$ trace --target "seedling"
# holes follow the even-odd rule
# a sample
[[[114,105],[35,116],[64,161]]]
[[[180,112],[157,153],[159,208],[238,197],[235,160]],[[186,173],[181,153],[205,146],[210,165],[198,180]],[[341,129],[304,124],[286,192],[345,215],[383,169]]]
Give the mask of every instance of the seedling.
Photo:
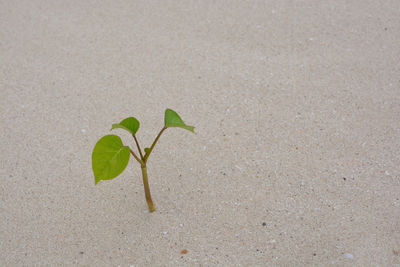
[[[92,155],[92,167],[95,178],[95,184],[102,180],[112,180],[123,172],[128,164],[131,153],[134,158],[141,166],[145,195],[149,210],[151,212],[155,211],[155,207],[151,197],[148,180],[147,167],[147,161],[157,142],[164,131],[171,127],[177,127],[185,129],[194,133],[194,127],[186,125],[177,113],[169,108],[165,110],[164,126],[156,137],[150,148],[146,147],[143,154],[136,136],[140,123],[136,118],[130,117],[123,120],[117,124],[113,124],[111,130],[117,129],[119,128],[128,131],[133,137],[137,147],[138,155],[128,146],[124,146],[120,137],[113,135],[107,135],[101,138],[95,145]]]

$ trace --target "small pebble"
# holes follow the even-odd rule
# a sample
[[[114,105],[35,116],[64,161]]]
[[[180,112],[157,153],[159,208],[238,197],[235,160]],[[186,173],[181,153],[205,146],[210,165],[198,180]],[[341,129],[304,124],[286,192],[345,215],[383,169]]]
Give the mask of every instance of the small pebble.
[[[86,132],[86,129],[81,129],[81,132],[84,133]]]
[[[163,233],[164,235],[168,234],[168,231],[164,231]]]
[[[387,171],[385,171],[385,174],[388,176],[391,174]]]
[[[347,252],[344,256],[348,259],[353,259],[354,257],[352,254],[348,253]]]

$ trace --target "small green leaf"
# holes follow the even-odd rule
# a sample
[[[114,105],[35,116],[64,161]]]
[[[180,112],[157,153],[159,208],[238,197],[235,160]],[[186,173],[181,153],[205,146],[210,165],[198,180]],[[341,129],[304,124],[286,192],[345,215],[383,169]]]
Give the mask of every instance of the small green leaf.
[[[137,130],[138,131],[140,124],[138,120],[136,118],[132,117],[129,117],[125,119],[118,124],[113,124],[111,130],[118,128],[124,129],[128,131],[132,134],[136,134]]]
[[[129,161],[130,155],[130,150],[128,146],[124,146],[119,136],[113,135],[106,135],[99,140],[96,144],[93,151],[92,156],[92,168],[94,173],[95,179],[95,185],[101,180],[110,180],[116,177],[123,172],[127,165]]]
[[[176,112],[170,109],[166,109],[165,114],[165,127],[177,127],[185,129],[190,131],[194,133],[194,128],[196,127],[186,125],[180,117]]]
[[[144,152],[147,154],[150,150],[150,148],[146,147],[145,149],[144,147]]]

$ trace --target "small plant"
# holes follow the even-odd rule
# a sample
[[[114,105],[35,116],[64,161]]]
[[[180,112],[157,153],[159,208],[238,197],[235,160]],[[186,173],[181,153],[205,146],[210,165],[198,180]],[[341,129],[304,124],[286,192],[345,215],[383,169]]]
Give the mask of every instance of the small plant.
[[[113,124],[111,130],[119,128],[128,131],[133,137],[137,147],[138,155],[128,146],[124,146],[120,137],[113,135],[107,135],[101,138],[95,145],[92,155],[92,167],[95,178],[95,184],[102,180],[112,180],[124,171],[129,161],[130,153],[141,166],[144,187],[145,195],[149,210],[151,212],[155,211],[155,207],[151,197],[147,172],[147,162],[149,157],[161,135],[167,128],[174,127],[182,128],[190,131],[194,133],[194,127],[186,125],[177,113],[169,108],[165,110],[164,126],[155,139],[150,148],[146,147],[143,153],[136,136],[140,123],[136,118],[130,117],[123,120],[117,124]]]

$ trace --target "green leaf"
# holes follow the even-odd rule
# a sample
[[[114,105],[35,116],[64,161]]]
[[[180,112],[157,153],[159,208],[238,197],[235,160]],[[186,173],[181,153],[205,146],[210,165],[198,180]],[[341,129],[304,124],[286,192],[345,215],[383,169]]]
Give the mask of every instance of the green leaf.
[[[147,154],[150,150],[150,148],[146,147],[145,149],[144,147],[144,152]]]
[[[194,128],[196,127],[186,125],[180,117],[176,112],[170,109],[166,109],[165,114],[165,127],[177,127],[185,129],[190,131],[194,133]]]
[[[113,124],[111,130],[118,128],[120,128],[128,131],[132,134],[136,134],[137,130],[138,131],[140,124],[138,120],[136,118],[132,117],[129,117],[125,119],[118,124]]]
[[[130,150],[128,146],[124,146],[119,136],[113,135],[106,135],[99,140],[96,144],[93,151],[92,156],[92,168],[94,173],[95,179],[95,185],[101,180],[110,180],[116,177],[123,172],[127,165],[129,161],[130,155]]]

